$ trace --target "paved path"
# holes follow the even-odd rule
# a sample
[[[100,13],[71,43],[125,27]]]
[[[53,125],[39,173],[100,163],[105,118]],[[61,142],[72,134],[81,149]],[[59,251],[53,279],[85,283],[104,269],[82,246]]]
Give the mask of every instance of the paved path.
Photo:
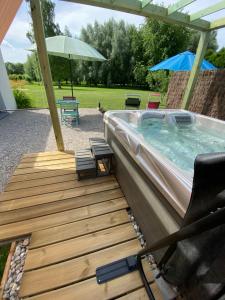
[[[28,153],[46,151],[53,151],[57,150],[49,112],[48,110],[36,110],[31,111],[27,110],[28,111],[18,111],[5,118],[0,121],[0,192],[2,191],[9,178],[13,172],[23,153]],[[103,137],[103,127],[102,114],[95,109],[80,109],[81,120],[80,121],[80,126],[71,128],[62,125],[62,130],[66,150],[76,150],[88,146],[88,137]]]

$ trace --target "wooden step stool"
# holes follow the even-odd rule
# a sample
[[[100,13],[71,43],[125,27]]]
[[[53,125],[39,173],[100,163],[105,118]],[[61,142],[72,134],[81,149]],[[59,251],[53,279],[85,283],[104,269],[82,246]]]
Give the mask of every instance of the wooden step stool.
[[[90,147],[98,145],[107,144],[104,138],[89,138],[89,141]]]
[[[92,153],[91,149],[83,149],[85,150],[80,150],[75,153],[76,167],[76,171],[78,176],[78,180],[80,180],[84,178],[87,178],[96,177],[96,162],[92,154]]]
[[[96,162],[96,172],[97,176],[101,176],[108,175],[111,173],[112,169],[112,158],[114,153],[113,152],[109,145],[106,143],[102,143],[98,144],[94,144],[91,146],[91,150]],[[99,162],[103,163],[105,171],[103,173],[100,169],[99,171]]]

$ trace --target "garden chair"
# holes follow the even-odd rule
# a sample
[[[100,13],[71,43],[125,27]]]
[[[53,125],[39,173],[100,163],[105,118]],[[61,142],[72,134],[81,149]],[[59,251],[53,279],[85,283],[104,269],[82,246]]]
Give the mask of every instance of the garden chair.
[[[126,96],[125,105],[125,109],[139,109],[140,107],[141,102],[141,98],[139,94],[127,94]]]
[[[63,96],[63,100],[76,100],[76,97],[72,96]]]
[[[60,108],[61,120],[62,124],[67,124],[68,122],[72,122],[76,121],[76,125],[80,124],[79,123],[79,116],[78,103],[75,101],[66,101],[66,99],[64,104],[64,101],[60,102]]]
[[[149,94],[149,96],[148,101],[146,109],[158,109],[160,104],[160,101],[159,100],[161,97],[160,93],[155,93],[153,94]]]

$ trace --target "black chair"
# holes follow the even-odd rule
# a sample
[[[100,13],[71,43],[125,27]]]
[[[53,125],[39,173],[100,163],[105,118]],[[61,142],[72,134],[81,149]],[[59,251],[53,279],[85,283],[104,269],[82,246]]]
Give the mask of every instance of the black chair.
[[[141,100],[140,95],[138,95],[134,94],[136,95],[126,95],[127,99],[126,97],[125,104],[125,109],[138,109],[140,108]]]

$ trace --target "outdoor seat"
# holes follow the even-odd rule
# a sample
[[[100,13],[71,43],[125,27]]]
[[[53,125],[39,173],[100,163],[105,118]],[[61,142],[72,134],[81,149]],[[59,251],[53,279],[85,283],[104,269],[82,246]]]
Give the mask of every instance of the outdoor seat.
[[[147,105],[147,109],[158,109],[159,108],[160,102],[155,102],[149,101]]]
[[[76,97],[72,96],[63,96],[63,100],[76,100]]]
[[[65,102],[66,103],[61,102],[60,105],[61,121],[63,124],[67,124],[69,121],[70,123],[75,121],[77,126],[79,123],[79,116],[78,105],[75,100],[74,103],[70,102],[71,103]]]
[[[141,102],[141,98],[140,95],[136,94],[128,94],[126,95],[125,104],[125,109],[139,109],[140,107]]]
[[[160,93],[150,93],[148,98],[148,102],[146,108],[147,109],[157,109],[159,108],[161,95]]]

